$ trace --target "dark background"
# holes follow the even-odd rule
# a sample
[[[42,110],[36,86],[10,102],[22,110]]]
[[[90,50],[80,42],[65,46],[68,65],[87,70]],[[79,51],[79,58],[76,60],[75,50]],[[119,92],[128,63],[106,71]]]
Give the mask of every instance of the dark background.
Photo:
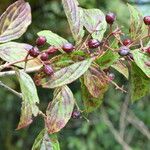
[[[123,150],[122,146],[115,140],[114,136],[111,131],[103,120],[102,115],[100,109],[88,116],[90,122],[88,123],[84,118],[77,120],[71,120],[66,127],[66,128],[61,131],[59,135],[59,139],[62,150]],[[34,121],[30,127],[17,131],[15,129],[19,121],[21,104],[21,100],[4,89],[0,88],[0,150],[30,150],[35,138],[43,127],[43,123],[42,118],[38,117]],[[71,41],[72,40],[69,28],[60,0],[28,0],[31,5],[32,9],[33,20],[32,24],[24,35],[19,41],[20,42],[29,43],[33,44],[37,36],[36,34],[39,30],[47,29],[51,30],[66,38]],[[129,13],[126,4],[127,1],[119,0],[79,0],[82,7],[89,8],[100,8],[103,12],[114,11],[117,15],[117,19],[118,23],[124,27],[124,31],[128,30],[129,18]],[[115,90],[111,85],[109,91],[105,95],[104,102],[105,110],[107,113],[116,130],[118,130],[119,126],[119,120],[121,108],[126,96],[119,91]],[[127,127],[125,133],[125,141],[135,150],[150,150],[150,142],[147,136],[139,131],[141,129],[137,127],[137,129],[129,123],[127,123]],[[149,101],[150,97],[147,96],[141,100],[133,104],[129,103],[129,108],[149,129],[150,127],[150,108]],[[48,103],[52,97],[52,91],[38,88],[41,103],[40,106],[44,111]],[[148,0],[146,1],[132,0],[131,3],[138,6],[141,11],[146,15],[150,13],[150,1]],[[19,85],[15,77],[9,77],[5,78],[0,79],[8,85],[17,90],[19,90]],[[80,86],[78,82],[72,84],[71,87],[75,95],[80,102],[81,99]],[[8,0],[0,0],[0,14],[5,11],[5,9],[14,1]],[[116,77],[115,81],[119,84],[125,84],[127,88],[127,82],[123,76],[119,74],[112,70],[115,73]]]

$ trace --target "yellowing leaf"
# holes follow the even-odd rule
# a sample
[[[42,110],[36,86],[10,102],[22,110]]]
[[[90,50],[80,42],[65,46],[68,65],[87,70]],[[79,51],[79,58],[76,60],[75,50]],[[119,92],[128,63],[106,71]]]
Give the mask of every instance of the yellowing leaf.
[[[70,89],[66,86],[64,86],[59,88],[54,91],[54,97],[52,101],[49,105],[46,112],[47,118],[45,120],[46,126],[48,130],[48,133],[52,134],[53,133],[58,132],[66,125],[70,118],[71,117],[74,106],[74,99],[73,94]]]
[[[107,28],[107,24],[105,20],[105,16],[103,12],[101,10],[97,9],[84,9],[80,8],[84,11],[83,12],[82,22],[85,27],[88,31],[88,32],[92,34],[92,37],[101,41],[105,32]]]
[[[89,59],[79,62],[73,64],[67,67],[63,68],[56,72],[50,77],[49,77],[42,79],[41,84],[44,88],[54,88],[58,87],[71,83],[77,79],[85,73],[90,66],[92,62],[92,59]]]
[[[32,48],[32,46],[28,44],[20,43],[13,42],[10,42],[2,44],[0,46],[0,58],[8,62],[14,62],[16,61],[25,59],[26,55],[27,57],[28,50]],[[41,62],[37,59],[35,57],[35,59],[28,61],[27,66],[27,68],[33,68],[39,66],[39,67],[42,66]],[[18,63],[15,65],[23,68],[25,64],[24,62],[20,63]]]
[[[31,21],[31,10],[30,5],[22,0],[19,0],[17,1],[8,7],[6,11],[4,12],[0,18],[0,43],[8,42],[9,41],[19,38],[26,30],[29,25],[30,25]]]
[[[20,121],[18,126],[17,129],[23,128],[27,126],[32,123],[32,115],[35,116],[37,116],[39,110],[37,106],[36,107],[36,103],[39,103],[39,99],[38,97],[36,88],[34,83],[31,77],[23,71],[21,70],[16,70],[16,73],[19,81],[22,94],[22,96],[23,102],[22,100],[21,116]]]
[[[83,25],[81,21],[81,18],[83,14],[83,12],[78,6],[79,4],[77,0],[62,0],[63,5],[64,9],[65,12],[70,26],[71,31],[76,42],[79,43],[81,42],[84,35]]]
[[[39,134],[35,140],[35,141],[32,147],[32,150],[60,150],[59,143],[57,139],[57,136],[55,134],[49,135],[45,129],[43,129]]]

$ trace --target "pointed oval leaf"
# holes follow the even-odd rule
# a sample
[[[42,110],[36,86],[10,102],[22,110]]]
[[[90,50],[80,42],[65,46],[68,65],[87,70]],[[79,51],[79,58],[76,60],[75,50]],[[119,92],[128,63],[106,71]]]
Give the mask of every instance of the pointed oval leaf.
[[[22,70],[16,70],[16,74],[18,78],[19,81],[22,94],[22,96],[23,102],[22,100],[21,116],[20,121],[18,126],[17,129],[23,128],[29,125],[32,121],[32,114],[33,116],[37,116],[37,115],[39,111],[38,106],[37,108],[36,104],[39,103],[39,99],[37,94],[37,90],[35,85],[31,77]]]
[[[59,143],[56,135],[55,134],[49,135],[45,129],[43,129],[39,134],[35,140],[35,141],[32,147],[32,150],[60,150]]]
[[[78,62],[67,67],[63,68],[56,72],[50,77],[42,79],[41,84],[44,88],[54,88],[58,87],[71,83],[77,79],[85,73],[90,66],[92,62],[93,59],[86,59],[88,60],[83,60],[85,61]]]
[[[0,43],[2,43],[10,41],[18,38],[22,36],[22,35],[27,29],[27,28],[31,23],[31,9],[29,4],[21,0],[19,0],[17,1],[8,7],[6,11],[4,12],[0,18]]]
[[[97,69],[93,68],[90,68],[84,75],[84,83],[88,90],[91,95],[96,98],[101,97],[99,96],[106,92],[108,80],[107,79],[101,71],[100,73]]]
[[[150,56],[149,58],[148,54],[142,52],[141,50],[137,49],[132,51],[131,51],[133,55],[135,61],[138,67],[150,78],[150,65],[149,67],[146,63],[150,61]]]
[[[143,17],[141,13],[140,13],[138,9],[133,6],[129,4],[128,3],[128,8],[130,12],[130,31],[131,39],[133,40],[137,39],[136,40],[141,38],[144,33],[145,31],[146,33],[146,28],[143,22]]]
[[[119,55],[117,53],[110,50],[107,50],[103,55],[96,59],[96,63],[98,64],[101,69],[105,69],[109,67],[115,62],[119,59]]]
[[[150,92],[150,80],[142,71],[135,63],[132,63],[131,72],[130,71],[131,87],[131,100],[134,101],[138,100],[143,97],[149,94]]]
[[[27,57],[28,50],[32,48],[32,46],[28,44],[23,43],[9,42],[7,43],[1,44],[0,47],[0,58],[6,61],[12,63],[10,62],[14,62],[16,61],[25,59],[26,55]],[[35,59],[28,61],[27,66],[27,68],[31,68],[39,66],[39,67],[42,66],[41,62],[37,59],[35,57]],[[23,68],[25,64],[24,65],[24,61],[23,63],[18,63],[15,65]]]
[[[83,25],[81,21],[81,19],[83,12],[78,6],[79,4],[77,0],[62,0],[63,5],[64,9],[65,12],[70,26],[71,31],[76,42],[79,43],[81,42],[84,35]]]
[[[70,89],[66,86],[64,86],[57,89],[54,92],[54,97],[52,101],[53,102],[50,102],[49,106],[48,106],[46,114],[47,114],[47,118],[45,120],[46,126],[48,130],[48,133],[52,134],[53,133],[58,132],[66,125],[70,118],[71,117],[74,106],[74,99],[73,94]]]
[[[45,36],[47,40],[47,43],[56,47],[60,48],[61,49],[63,45],[63,44],[68,43],[68,41],[58,35],[54,33],[49,30],[45,30],[41,31],[37,33],[39,37],[40,36]]]
[[[83,24],[88,31],[90,33],[91,33],[93,38],[96,39],[100,40],[101,41],[107,28],[107,24],[105,20],[105,16],[103,12],[101,10],[97,9],[84,9],[80,8],[83,10],[83,15],[82,20]]]

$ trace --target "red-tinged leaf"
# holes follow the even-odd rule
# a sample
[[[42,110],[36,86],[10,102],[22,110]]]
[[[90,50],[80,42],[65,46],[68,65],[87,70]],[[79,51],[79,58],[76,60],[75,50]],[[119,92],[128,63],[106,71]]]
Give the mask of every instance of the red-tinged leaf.
[[[110,66],[119,72],[125,77],[128,79],[129,75],[129,72],[127,66],[124,64],[122,63],[124,62],[118,61],[116,62],[112,65]]]
[[[38,106],[37,108],[36,103],[39,103],[39,99],[38,97],[36,88],[34,83],[31,77],[23,71],[21,70],[16,70],[16,74],[18,78],[19,81],[22,94],[22,96],[23,102],[22,100],[21,116],[20,121],[18,126],[17,129],[20,129],[25,127],[32,123],[32,116],[36,117],[39,111]]]
[[[103,101],[103,97],[108,88],[108,84],[109,84],[107,79],[102,75],[104,74],[100,72],[94,68],[93,68],[87,72],[84,76],[85,77],[82,77],[80,81],[81,81],[81,87],[82,97],[84,104],[85,110],[88,114],[89,113],[97,109],[98,108],[99,108]],[[90,80],[91,78],[91,82]]]
[[[70,89],[66,86],[62,86],[54,91],[54,97],[52,101],[49,105],[46,112],[47,118],[45,120],[46,126],[48,130],[48,133],[52,134],[53,133],[58,132],[63,128],[64,128],[67,123],[71,117],[74,106],[74,99],[73,94]]]
[[[63,5],[64,9],[65,12],[70,26],[71,31],[76,42],[79,43],[81,42],[84,35],[83,25],[81,21],[82,15],[83,15],[83,11],[78,7],[79,4],[77,0],[62,0]]]
[[[82,22],[85,27],[88,31],[90,33],[91,33],[93,38],[96,39],[100,40],[101,41],[107,28],[107,24],[105,20],[105,16],[104,14],[101,10],[97,9],[82,9],[81,7],[81,9],[83,12]]]
[[[136,40],[141,38],[143,35],[145,31],[146,33],[146,28],[143,21],[143,17],[139,10],[133,6],[129,4],[128,3],[128,8],[130,12],[130,31],[131,39],[133,40],[137,39]]]
[[[93,59],[89,59],[79,62],[77,62],[71,65],[61,69],[60,70],[55,72],[54,75],[53,75],[49,77],[43,78],[40,82],[41,85],[45,88],[53,88],[60,87],[64,85],[70,84],[71,83],[77,79],[85,73],[90,66],[92,62]]]
[[[7,43],[1,44],[0,47],[0,58],[6,61],[11,63],[12,62],[13,62],[25,59],[26,55],[27,57],[28,50],[32,48],[32,46],[28,44],[20,43],[13,42],[9,42]],[[39,67],[43,66],[42,65],[41,62],[37,59],[35,57],[35,59],[28,61],[27,66],[27,68],[32,68],[40,66]],[[23,63],[18,63],[15,65],[23,68],[25,65],[24,61]],[[29,58],[31,58],[30,56]]]
[[[150,66],[149,66],[145,63],[150,61],[150,58],[148,54],[143,52],[139,49],[137,49],[132,51],[131,51],[133,55],[135,62],[137,65],[147,76],[148,77],[150,78]]]
[[[58,140],[56,135],[54,134],[51,135],[47,133],[47,132],[44,128],[39,134],[35,140],[35,141],[32,147],[32,150],[60,150],[60,148]]]
[[[90,68],[84,75],[84,83],[88,90],[91,95],[96,98],[100,97],[101,94],[105,93],[105,92],[107,89],[108,80],[107,77],[105,77],[104,73],[101,72],[94,68]]]
[[[0,18],[0,43],[2,43],[10,41],[18,38],[22,36],[22,35],[27,29],[27,28],[31,23],[31,10],[30,5],[22,0],[19,0],[17,1],[8,7],[6,11],[4,12]]]
[[[131,99],[133,102],[138,100],[147,95],[150,94],[150,80],[143,72],[135,63],[132,63],[130,75],[131,83]]]

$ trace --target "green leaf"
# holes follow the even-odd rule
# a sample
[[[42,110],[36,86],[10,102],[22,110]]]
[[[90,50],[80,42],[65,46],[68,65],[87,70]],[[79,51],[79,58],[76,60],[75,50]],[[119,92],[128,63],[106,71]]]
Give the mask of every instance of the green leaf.
[[[107,28],[107,24],[105,20],[105,16],[103,12],[101,10],[97,9],[84,9],[80,8],[83,10],[83,15],[82,20],[83,24],[88,31],[90,33],[91,33],[93,38],[96,39],[100,40],[101,41]]]
[[[60,148],[58,140],[56,135],[55,134],[49,135],[45,129],[43,129],[39,134],[35,140],[35,141],[32,147],[32,150],[60,150]]]
[[[108,82],[107,78],[103,75],[103,73],[98,71],[97,69],[93,68],[90,69],[90,70],[85,73],[83,78],[81,78],[81,84],[82,98],[84,103],[85,111],[88,113],[93,111],[100,107],[101,103],[102,105],[104,93],[107,91],[108,87]]]
[[[140,13],[138,9],[133,6],[129,4],[128,3],[128,8],[130,12],[130,32],[131,38],[132,40],[139,39],[141,38],[145,31],[144,30],[146,29],[144,24],[143,21],[143,17],[141,13]]]
[[[37,33],[39,37],[40,36],[45,36],[47,40],[47,43],[51,45],[61,49],[63,45],[63,44],[68,43],[68,41],[56,34],[48,30],[45,30],[41,31]]]
[[[73,64],[67,67],[63,68],[56,72],[52,76],[42,79],[41,84],[44,88],[54,88],[58,87],[71,83],[77,79],[85,73],[90,66],[92,62],[93,59],[89,59],[79,62]]]
[[[150,93],[150,80],[142,71],[135,63],[132,63],[131,74],[130,72],[131,84],[131,100],[134,101],[135,101],[145,96]]]
[[[107,50],[103,55],[96,59],[96,63],[98,64],[101,69],[105,69],[109,67],[115,62],[119,59],[119,57],[118,53],[114,52],[110,50]]]
[[[62,0],[62,2],[64,9],[65,12],[70,26],[71,31],[76,42],[79,43],[81,42],[84,35],[83,25],[81,21],[81,18],[83,13],[78,6],[79,4],[77,0]]]
[[[21,111],[21,116],[19,124],[17,128],[18,129],[23,128],[27,126],[32,123],[32,114],[35,118],[38,114],[39,110],[37,106],[36,105],[38,102],[39,104],[39,99],[37,94],[37,90],[35,85],[31,77],[22,70],[17,70],[16,68],[16,74],[18,78],[19,81],[22,94],[22,99],[23,99]]]
[[[74,106],[74,99],[73,94],[70,89],[66,86],[62,86],[62,87],[55,89],[54,93],[54,97],[52,101],[49,105],[47,109],[46,114],[47,116],[45,120],[46,126],[48,130],[48,133],[52,134],[53,133],[58,132],[63,128],[64,128],[67,123],[71,117]]]
[[[135,62],[140,69],[150,78],[150,67],[147,65],[145,64],[150,61],[150,57],[148,56],[149,55],[143,52],[139,49],[137,49],[130,52],[133,54],[133,55]]]
[[[22,36],[22,34],[26,32],[27,28],[31,23],[31,9],[29,4],[21,0],[19,0],[17,1],[8,7],[6,11],[1,15],[0,20],[0,43],[2,43],[10,41],[18,38]]]
[[[26,55],[27,57],[28,50],[32,48],[32,46],[28,44],[20,43],[13,42],[9,42],[7,43],[1,44],[0,47],[0,58],[6,61],[11,63],[12,62],[13,62],[25,59]],[[27,68],[33,68],[39,66],[39,67],[42,66],[41,62],[37,59],[35,57],[35,59],[28,61],[27,66]],[[23,67],[25,66],[25,63],[23,62],[22,63],[18,63],[14,65],[24,68]]]
[[[118,61],[112,65],[110,66],[113,68],[123,75],[125,77],[128,79],[129,75],[129,72],[127,67],[124,63],[123,65],[123,61],[122,63],[119,61]]]

